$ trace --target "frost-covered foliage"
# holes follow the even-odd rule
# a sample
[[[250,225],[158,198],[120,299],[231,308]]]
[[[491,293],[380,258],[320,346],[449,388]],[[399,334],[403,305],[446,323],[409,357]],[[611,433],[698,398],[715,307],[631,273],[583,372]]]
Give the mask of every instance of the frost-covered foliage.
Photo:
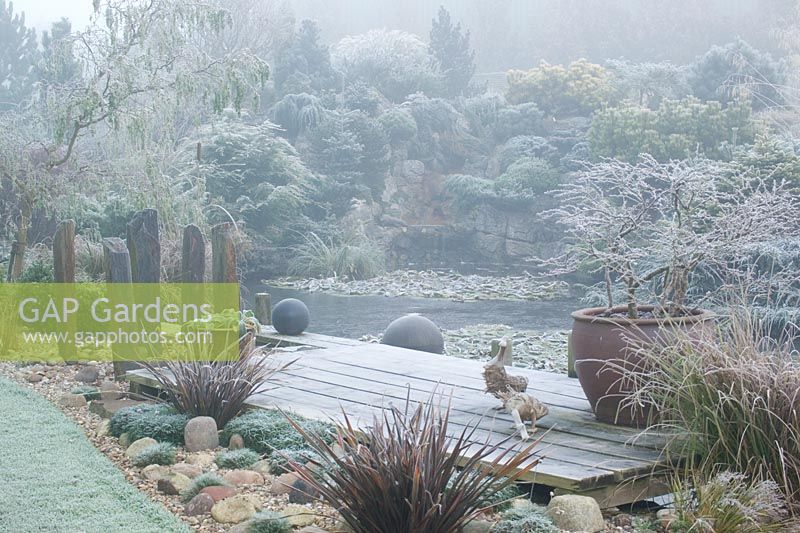
[[[206,178],[205,185],[212,202],[220,204],[237,219],[243,220],[249,229],[271,239],[279,239],[286,230],[286,225],[300,218],[316,183],[314,176],[305,166],[292,146],[276,133],[276,127],[269,122],[253,125],[235,121],[225,121],[212,127],[203,128],[200,133],[202,169]]]
[[[756,482],[748,479],[744,474],[725,471],[717,474],[705,482],[695,478],[692,482],[675,481],[675,500],[674,504],[678,519],[671,525],[670,530],[676,533],[734,531],[741,533],[764,533],[793,530],[785,520],[788,513],[785,499],[776,482],[763,480]]]
[[[388,109],[379,116],[378,119],[393,144],[406,142],[414,138],[417,134],[417,125],[412,115],[408,109],[397,107],[393,107]]]
[[[800,235],[796,214],[799,202],[790,188],[784,185],[729,177],[722,165],[708,160],[658,162],[651,156],[642,156],[635,164],[610,159],[589,165],[556,193],[561,205],[547,214],[566,227],[568,251],[555,262],[567,271],[584,267],[605,276],[609,307],[614,306],[612,289],[615,284],[625,288],[628,314],[632,319],[638,316],[639,292],[650,289],[646,303],[657,303],[668,315],[681,316],[689,303],[691,275],[701,268],[714,273],[717,279],[725,279],[732,265],[747,258],[750,251],[761,243]]]
[[[734,151],[733,158],[730,164],[730,172],[748,178],[778,182],[785,181],[792,187],[800,187],[800,155],[798,155],[798,145],[791,139],[762,134],[757,136],[753,145],[741,147]]]
[[[624,60],[608,60],[605,65],[609,72],[613,75],[612,82],[619,97],[653,109],[657,108],[663,99],[679,100],[691,94],[691,89],[688,82],[688,67],[676,65],[669,62],[651,63],[652,62],[636,63]]]
[[[304,93],[299,94],[288,94],[274,105],[272,111],[273,121],[285,130],[287,138],[293,141],[302,133],[315,127],[324,120],[325,110],[318,97]]]
[[[558,153],[556,149],[546,138],[535,136],[524,135],[511,138],[502,146],[497,150],[497,156],[500,167],[500,171],[503,172],[512,164],[524,157],[534,157],[547,160],[551,160],[556,157]]]
[[[320,42],[320,29],[314,21],[303,20],[298,29],[290,39],[288,43],[277,51],[273,77],[276,92],[280,98],[286,94],[315,93],[331,90],[338,85],[339,75],[334,70],[331,65],[330,53],[328,47]]]
[[[594,157],[612,157],[634,162],[641,154],[648,154],[660,161],[686,158],[701,155],[715,159],[728,155],[733,146],[753,142],[755,127],[752,121],[750,108],[747,104],[733,103],[724,108],[719,102],[705,102],[692,97],[680,101],[664,100],[656,111],[636,105],[626,104],[601,110],[594,115],[588,138]]]
[[[714,46],[707,52],[695,60],[690,67],[689,81],[694,95],[703,100],[716,100],[726,105],[736,100],[748,101],[756,109],[779,106],[784,102],[779,90],[786,77],[786,64],[782,61],[777,61],[768,53],[759,51],[740,38],[724,46]]]
[[[339,70],[343,72],[348,80],[362,80],[380,90],[383,95],[392,101],[400,102],[410,94],[420,91],[430,91],[438,86],[439,79],[432,67],[426,43],[417,36],[403,31],[382,29],[369,31],[363,34],[345,37],[335,45],[331,54],[333,65]]]
[[[314,233],[306,234],[302,243],[294,247],[294,260],[290,268],[290,273],[306,277],[339,277],[350,280],[359,279],[367,279],[377,276],[385,270],[385,251],[378,243],[367,237],[361,231],[351,231],[325,239]]]
[[[14,13],[13,2],[1,1],[0,6],[0,27],[2,31],[0,39],[0,66],[2,74],[0,78],[0,110],[6,110],[18,105],[31,96],[36,81],[34,68],[39,59],[38,55],[36,33],[33,28],[26,27],[24,13]]]
[[[243,437],[245,446],[259,453],[269,454],[275,450],[287,449],[300,450],[307,449],[304,439],[281,412],[270,410],[254,410],[233,419],[224,428],[220,438],[221,442],[227,442],[232,434],[237,433]],[[292,419],[296,421],[309,430],[321,435],[328,435],[332,440],[331,428],[326,424],[305,419],[292,415]]]
[[[543,124],[544,114],[534,102],[517,105],[504,107],[498,110],[496,119],[493,124],[493,133],[494,137],[497,142],[504,142],[512,137],[522,135],[539,135],[544,134],[545,130]]]
[[[500,533],[558,533],[559,529],[555,525],[540,509],[531,505],[526,507],[509,509],[500,515],[500,519],[491,530]]]
[[[613,94],[613,88],[610,82],[611,76],[602,66],[580,59],[567,66],[559,65],[552,65],[542,61],[538,67],[526,71],[512,70],[508,72],[509,87],[506,97],[510,103],[517,104],[533,102],[548,115],[567,116],[590,114],[608,102]]]
[[[475,70],[475,51],[470,48],[470,30],[463,30],[460,23],[453,24],[449,12],[441,5],[437,17],[432,22],[432,27],[429,37],[429,52],[436,70],[442,78],[442,87],[445,94],[450,97],[458,96],[469,90],[469,85]]]
[[[230,484],[217,474],[209,472],[206,472],[194,478],[189,486],[181,492],[180,496],[182,502],[188,502],[195,496],[201,492],[203,488],[214,486],[230,486]]]
[[[245,469],[250,467],[257,462],[260,458],[259,454],[256,452],[247,448],[241,448],[243,449],[227,450],[221,452],[216,455],[215,462],[220,468],[233,469]]]
[[[246,533],[291,533],[292,528],[288,521],[280,513],[270,510],[264,510],[257,513],[247,521]]]
[[[185,415],[178,414],[170,406],[163,404],[143,404],[120,409],[111,417],[109,427],[109,434],[118,438],[122,433],[127,433],[132,441],[145,437],[153,438],[158,441],[179,444],[183,442],[184,429],[189,418]]]
[[[561,174],[547,161],[541,158],[524,156],[513,163],[494,182],[494,192],[499,197],[514,200],[532,200],[551,190],[555,189],[561,182]]]
[[[132,463],[138,467],[144,467],[152,464],[163,465],[171,465],[175,463],[176,455],[176,450],[175,446],[169,443],[157,443],[144,449],[132,458]]]
[[[364,185],[376,193],[381,192],[389,163],[389,141],[380,121],[358,111],[345,113],[331,112],[322,123],[307,133],[302,153],[313,169],[341,182],[356,182]]]
[[[4,415],[4,427],[0,435],[0,447],[3,451],[3,482],[8,491],[4,498],[1,530],[8,532],[37,531],[124,531],[190,533],[194,531],[162,505],[157,503],[130,483],[115,464],[87,438],[84,428],[74,422],[59,409],[35,391],[2,377],[0,381],[0,410]],[[42,502],[42,506],[34,506],[34,502]]]

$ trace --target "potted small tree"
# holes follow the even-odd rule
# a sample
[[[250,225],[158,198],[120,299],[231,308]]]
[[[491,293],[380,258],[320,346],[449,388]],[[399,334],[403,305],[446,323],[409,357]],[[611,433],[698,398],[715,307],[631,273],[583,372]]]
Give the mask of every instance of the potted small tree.
[[[577,376],[598,420],[627,425],[641,425],[649,417],[648,407],[627,402],[631,388],[622,377],[641,364],[631,343],[651,342],[675,328],[702,331],[714,314],[700,307],[710,293],[697,290],[697,279],[724,280],[757,245],[776,238],[797,235],[798,201],[783,183],[746,180],[731,175],[721,163],[704,160],[660,162],[645,154],[634,164],[611,159],[585,165],[572,181],[555,192],[560,204],[547,215],[564,225],[568,244],[565,254],[549,262],[557,274],[584,269],[601,276],[605,305],[573,312],[572,348]]]

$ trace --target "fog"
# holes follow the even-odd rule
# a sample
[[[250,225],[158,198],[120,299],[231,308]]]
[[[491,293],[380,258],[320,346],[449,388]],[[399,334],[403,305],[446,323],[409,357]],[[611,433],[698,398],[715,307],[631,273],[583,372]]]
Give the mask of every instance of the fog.
[[[512,68],[527,68],[545,60],[551,63],[563,63],[582,57],[598,63],[610,58],[623,58],[634,61],[671,61],[685,64],[715,44],[724,44],[739,36],[760,49],[776,53],[778,48],[773,30],[792,15],[793,3],[789,0],[673,0],[656,2],[647,0],[355,0],[288,0],[297,21],[307,18],[318,21],[325,41],[332,45],[345,35],[357,34],[375,28],[400,29],[426,37],[439,6],[444,5],[454,19],[470,30],[479,72],[503,71]],[[68,18],[76,29],[84,27],[89,21],[93,4],[86,0],[16,0],[15,11],[25,11],[27,22],[40,32],[62,16]]]

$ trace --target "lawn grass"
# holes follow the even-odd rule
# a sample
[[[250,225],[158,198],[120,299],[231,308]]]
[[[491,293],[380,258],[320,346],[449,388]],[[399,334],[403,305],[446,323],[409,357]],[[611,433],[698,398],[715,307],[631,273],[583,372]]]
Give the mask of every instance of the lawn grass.
[[[2,503],[0,507],[0,531],[20,533],[35,532],[135,533],[188,532],[193,531],[163,507],[155,503],[127,482],[121,471],[94,447],[79,427],[41,396],[0,376],[0,486],[2,490]]]

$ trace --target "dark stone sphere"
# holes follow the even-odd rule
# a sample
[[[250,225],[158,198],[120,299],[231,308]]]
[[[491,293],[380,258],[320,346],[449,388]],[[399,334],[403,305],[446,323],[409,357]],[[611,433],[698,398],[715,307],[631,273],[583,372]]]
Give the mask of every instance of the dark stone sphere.
[[[302,301],[292,298],[280,300],[273,308],[272,313],[272,324],[278,333],[289,335],[299,335],[307,328],[310,322],[310,316],[308,308]]]
[[[434,322],[418,314],[410,314],[392,321],[385,331],[381,341],[382,344],[439,354],[444,353],[444,340],[441,332]]]

